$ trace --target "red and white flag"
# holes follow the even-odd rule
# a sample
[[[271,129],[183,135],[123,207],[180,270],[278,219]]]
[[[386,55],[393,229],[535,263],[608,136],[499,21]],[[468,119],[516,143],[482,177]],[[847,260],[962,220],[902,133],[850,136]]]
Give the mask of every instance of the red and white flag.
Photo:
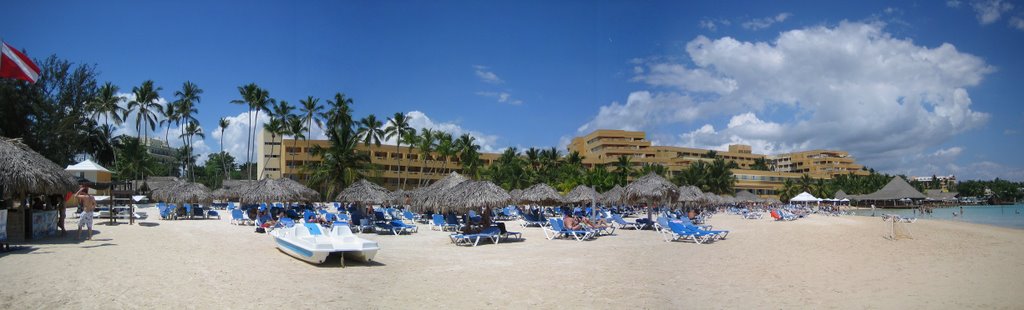
[[[2,56],[0,56],[0,77],[7,78],[12,78],[24,80],[33,83],[38,79],[41,70],[24,54],[4,42],[2,45]]]

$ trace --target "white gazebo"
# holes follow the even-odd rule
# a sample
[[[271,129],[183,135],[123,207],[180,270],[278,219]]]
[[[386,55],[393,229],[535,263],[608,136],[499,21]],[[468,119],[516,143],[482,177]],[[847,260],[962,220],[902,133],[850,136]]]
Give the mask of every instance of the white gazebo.
[[[807,192],[802,192],[788,201],[793,202],[817,202],[821,201],[820,199],[815,197],[809,193]]]
[[[67,166],[66,171],[74,176],[88,180],[94,183],[107,183],[111,182],[112,172],[104,167],[88,159],[86,159],[76,164]],[[90,194],[95,194],[95,189],[90,189]]]

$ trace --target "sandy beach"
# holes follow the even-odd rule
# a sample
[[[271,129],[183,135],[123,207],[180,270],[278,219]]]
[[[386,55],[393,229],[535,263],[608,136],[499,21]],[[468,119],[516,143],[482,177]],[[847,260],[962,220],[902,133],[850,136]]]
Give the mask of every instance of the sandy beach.
[[[752,308],[879,308],[884,309],[1023,308],[1024,300],[1024,230],[930,220],[910,224],[914,240],[888,241],[886,226],[879,218],[814,216],[796,221],[746,220],[734,215],[718,214],[709,221],[717,229],[732,230],[728,239],[705,245],[677,242],[665,243],[655,231],[618,231],[613,235],[586,242],[545,239],[541,229],[509,225],[510,230],[524,232],[525,241],[467,247],[454,247],[445,234],[420,224],[420,232],[409,236],[362,234],[366,238],[379,241],[382,249],[372,264],[350,262],[347,267],[310,265],[277,251],[267,235],[253,233],[253,227],[229,225],[227,219],[166,221],[151,218],[136,225],[98,225],[93,241],[75,242],[72,237],[44,239],[30,244],[34,249],[0,254],[0,309],[76,308],[247,308],[282,307],[305,308],[590,308],[613,309]],[[154,216],[158,212],[153,208],[143,210]]]

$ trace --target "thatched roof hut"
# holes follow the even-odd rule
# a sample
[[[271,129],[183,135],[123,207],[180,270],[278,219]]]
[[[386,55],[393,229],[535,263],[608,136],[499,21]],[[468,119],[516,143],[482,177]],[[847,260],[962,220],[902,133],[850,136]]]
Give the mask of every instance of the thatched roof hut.
[[[460,210],[465,210],[486,207],[502,207],[506,205],[511,201],[511,197],[505,190],[489,181],[465,181],[447,190],[444,196],[448,199],[442,204],[447,207],[451,207]]]
[[[927,197],[918,191],[899,176],[896,176],[886,185],[881,189],[873,193],[864,195],[860,195],[856,198],[860,200],[879,200],[884,201],[889,200],[912,199],[924,199]]]
[[[746,190],[742,190],[738,192],[737,191],[735,198],[736,198],[736,202],[762,202],[765,200],[764,199]]]
[[[395,204],[402,205],[408,204],[411,202],[411,198],[414,193],[410,191],[406,191],[402,189],[398,189],[388,194],[388,202]]]
[[[520,197],[519,202],[530,203],[549,206],[552,205],[556,205],[564,202],[564,197],[556,190],[552,187],[544,183],[538,183],[524,190]]]
[[[283,180],[292,181],[289,179],[271,179],[267,178],[251,184],[240,189],[240,200],[245,203],[273,202],[310,201],[316,198],[314,195],[291,183]]]
[[[251,186],[257,181],[247,180],[224,180],[221,188],[213,191],[211,194],[211,199],[226,200],[238,200],[247,187]]]
[[[517,202],[519,201],[522,195],[523,191],[522,189],[514,189],[508,192],[512,198],[512,201]]]
[[[185,181],[177,178],[178,177],[168,176],[147,176],[145,180],[133,180],[132,182],[134,187],[132,187],[138,191],[152,193],[152,191],[167,187],[176,185],[181,182]]]
[[[211,199],[211,191],[204,185],[199,183],[183,182],[180,182],[162,187],[153,191],[151,195],[154,200],[179,204],[182,203],[209,202]]]
[[[585,185],[578,185],[564,197],[564,201],[570,203],[582,204],[595,203],[598,201],[601,195],[591,188]]]
[[[700,201],[703,196],[703,192],[696,186],[689,185],[687,186],[683,186],[679,187],[679,196],[678,201],[683,202],[693,202]]]
[[[353,202],[369,204],[384,204],[390,200],[390,194],[385,188],[361,178],[360,180],[354,183],[340,192],[335,199],[342,202]]]
[[[280,183],[284,186],[298,193],[304,197],[306,197],[308,201],[314,201],[320,199],[320,193],[296,181],[289,178],[280,178],[275,180],[275,181]]]
[[[4,195],[11,194],[63,194],[76,189],[78,184],[75,178],[58,165],[30,148],[17,139],[0,138],[0,183]]]
[[[666,179],[654,173],[650,173],[633,181],[625,187],[624,195],[626,200],[634,202],[669,203],[673,203],[679,198],[678,191],[678,187]]]
[[[609,190],[601,194],[599,201],[604,204],[612,204],[623,203],[624,199],[624,194],[625,188],[617,185]]]
[[[470,179],[452,171],[449,175],[425,187],[420,188],[413,191],[412,198],[413,204],[422,207],[439,207],[442,203],[444,193],[449,189]]]
[[[844,191],[840,189],[834,194],[834,198],[837,199],[848,199],[852,197],[849,195]]]

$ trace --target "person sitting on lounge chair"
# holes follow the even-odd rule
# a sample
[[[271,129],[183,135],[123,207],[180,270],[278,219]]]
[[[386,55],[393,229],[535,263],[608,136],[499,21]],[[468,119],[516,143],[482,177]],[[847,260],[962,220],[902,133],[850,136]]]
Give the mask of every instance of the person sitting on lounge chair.
[[[257,218],[257,222],[260,227],[267,228],[271,228],[278,222],[274,220],[269,213],[269,212],[263,209],[258,212]],[[282,211],[278,216],[285,216]]]
[[[574,230],[580,230],[582,229],[582,225],[580,224],[579,220],[572,216],[568,213],[566,213],[563,218],[564,227],[567,229]]]

